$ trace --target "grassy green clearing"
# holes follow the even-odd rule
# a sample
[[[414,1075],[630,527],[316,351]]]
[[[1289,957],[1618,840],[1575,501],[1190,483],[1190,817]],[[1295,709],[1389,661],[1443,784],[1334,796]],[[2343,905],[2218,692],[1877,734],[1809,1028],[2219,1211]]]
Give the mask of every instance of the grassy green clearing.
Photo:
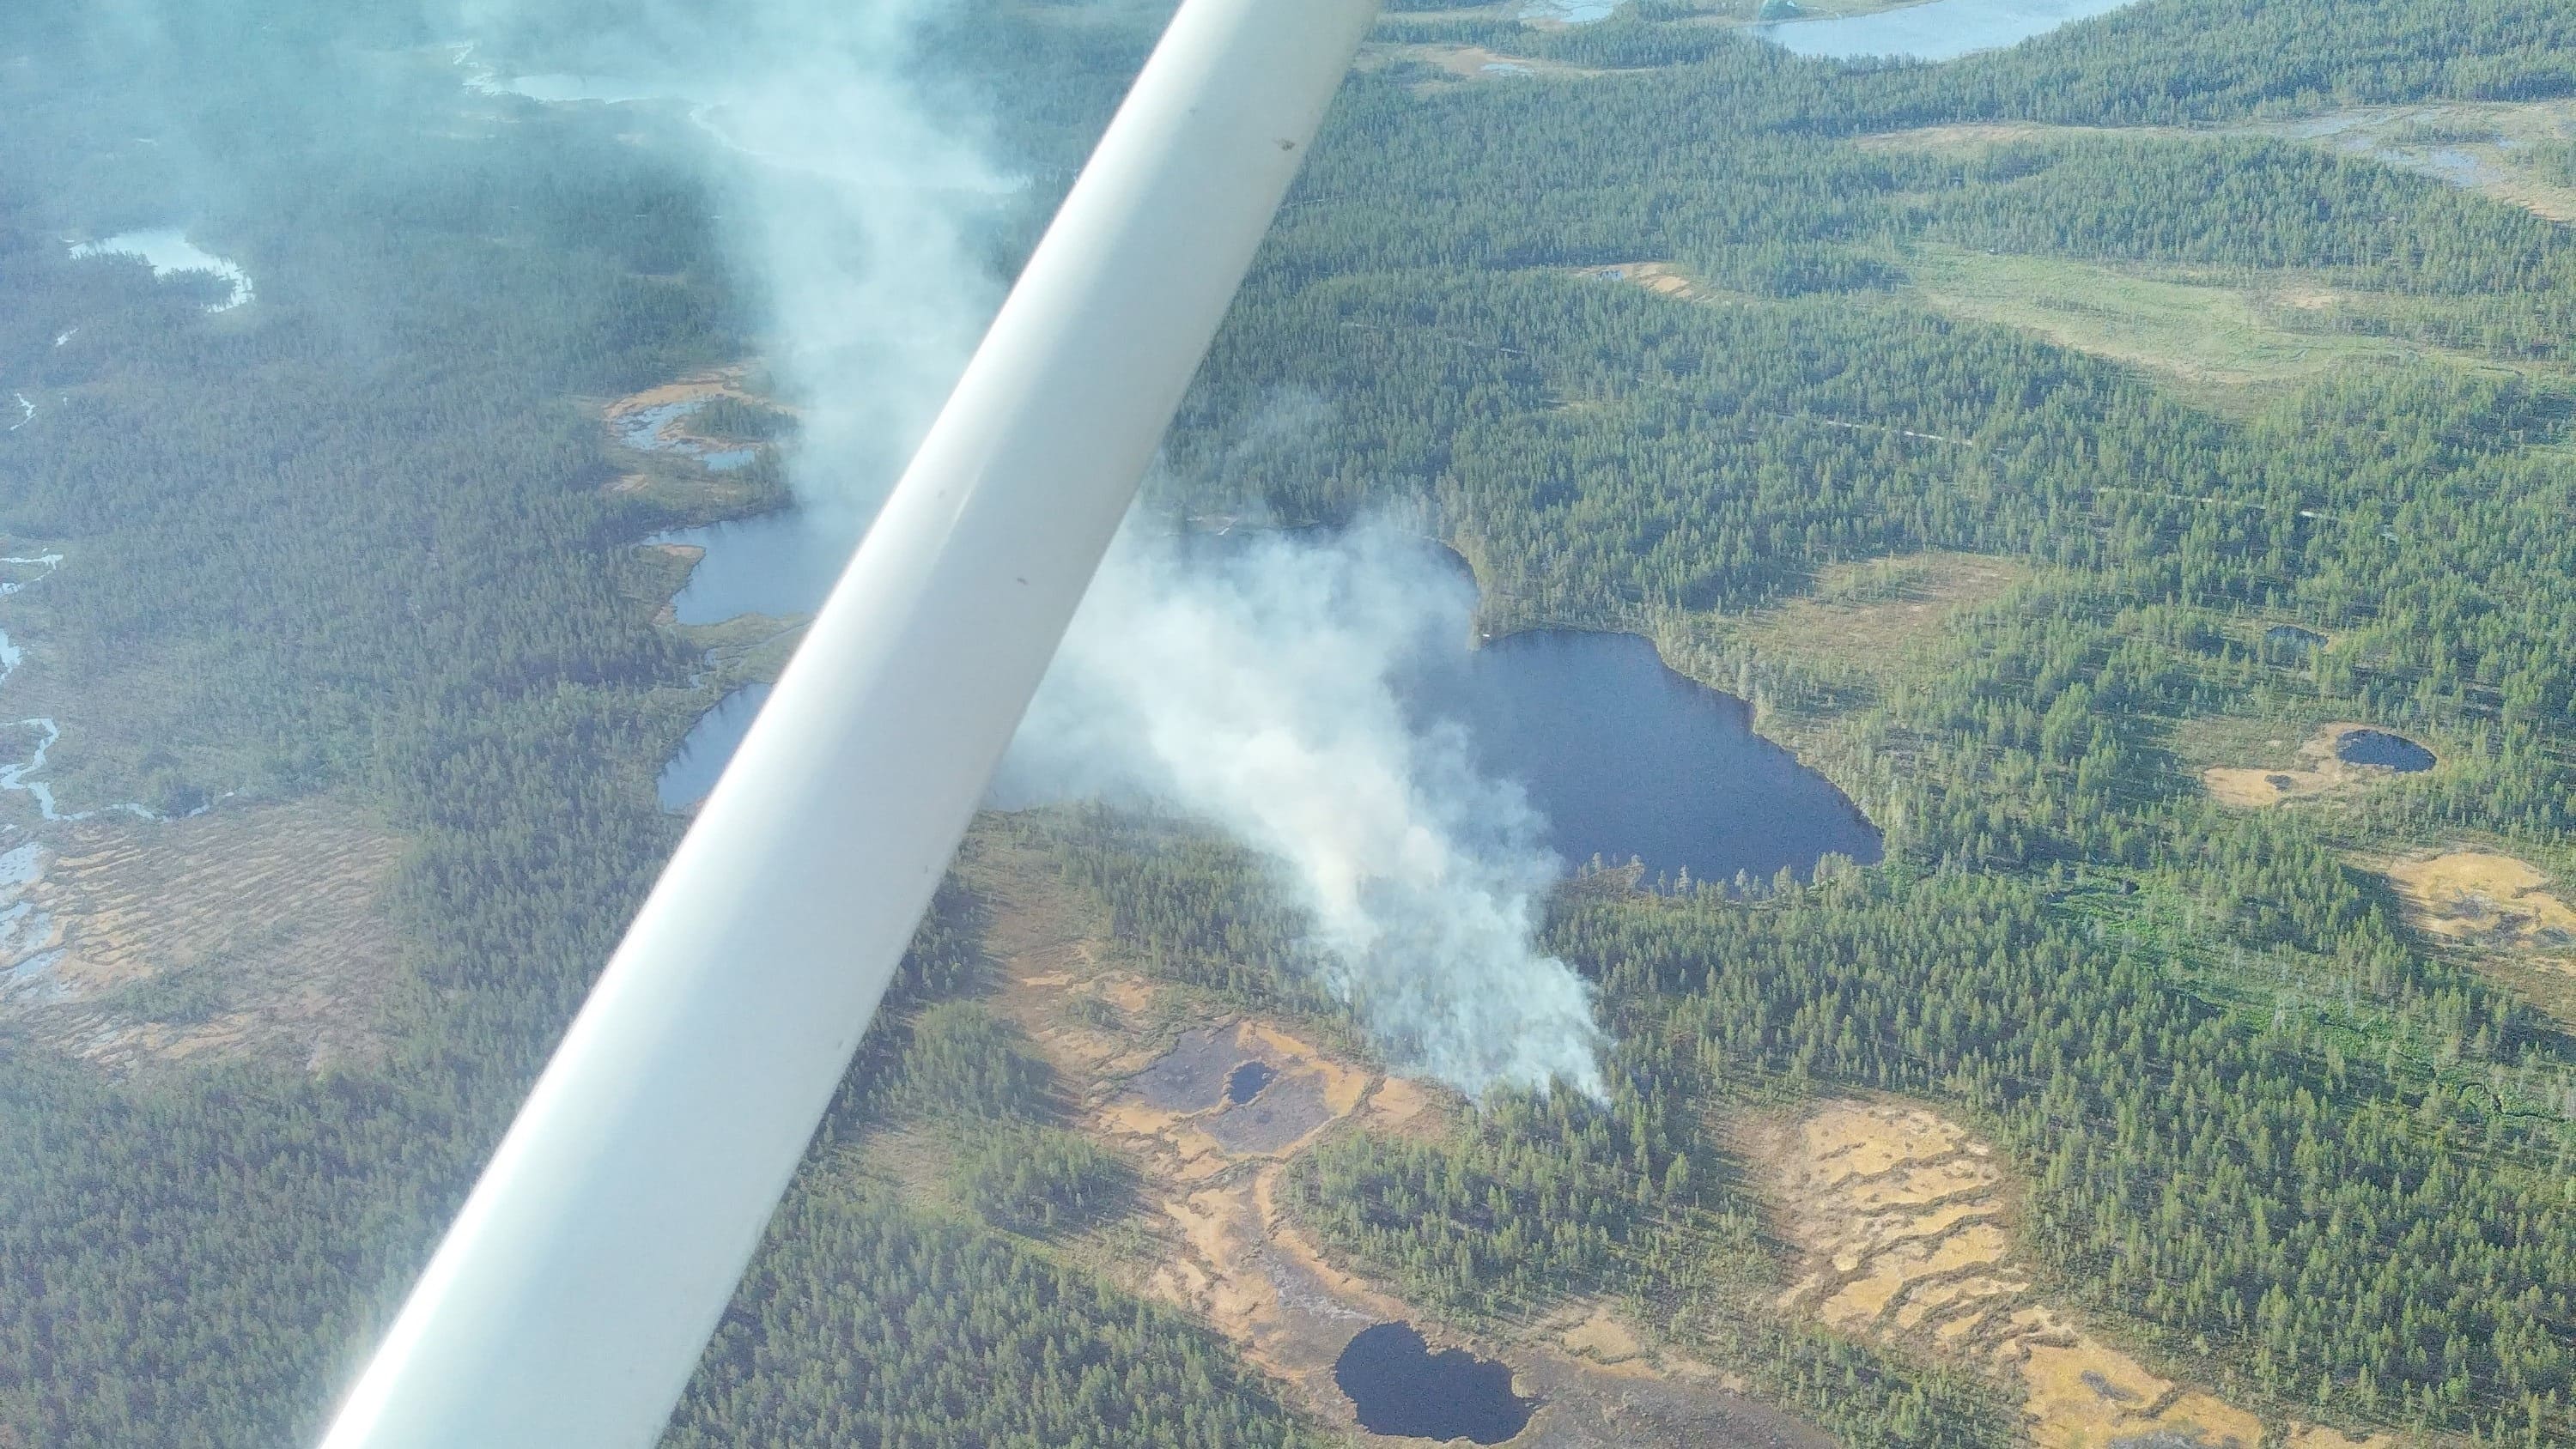
[[[2223,412],[2244,414],[2338,370],[2418,368],[2432,362],[2476,363],[2406,342],[2332,329],[2338,318],[2382,309],[2395,301],[2342,291],[2291,273],[2234,282],[2163,269],[2122,266],[2053,257],[1985,253],[1957,247],[1924,245],[1905,259],[1917,295],[1947,315],[2013,327],[2068,348],[2147,370],[2190,400]]]

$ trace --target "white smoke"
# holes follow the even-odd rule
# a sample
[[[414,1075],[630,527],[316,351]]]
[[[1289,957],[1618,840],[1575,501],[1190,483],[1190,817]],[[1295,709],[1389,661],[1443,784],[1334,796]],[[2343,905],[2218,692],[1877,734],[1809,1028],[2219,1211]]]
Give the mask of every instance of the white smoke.
[[[765,362],[783,400],[798,411],[801,436],[786,460],[798,500],[835,536],[853,537],[900,472],[998,306],[1004,287],[990,237],[1027,188],[992,156],[984,104],[933,80],[923,52],[941,25],[967,10],[966,0],[753,0],[715,7],[698,0],[642,0],[608,26],[567,36],[547,8],[515,0],[464,0],[462,13],[481,87],[548,100],[675,103],[688,107],[731,251],[760,303]],[[577,72],[518,75],[533,53]]]
[[[1591,987],[1532,944],[1558,864],[1541,843],[1545,826],[1516,786],[1480,777],[1456,731],[1414,729],[1395,692],[1399,668],[1416,650],[1457,648],[1469,626],[1473,589],[1396,530],[1375,526],[1329,540],[1267,539],[1198,563],[1131,532],[1103,570],[1019,738],[1010,770],[1057,793],[1146,795],[1209,822],[1263,854],[1310,919],[1326,982],[1396,1061],[1479,1096],[1496,1087],[1566,1085],[1603,1096]],[[958,94],[925,89],[922,45],[964,0],[757,0],[711,13],[689,0],[661,0],[622,14],[616,31],[581,37],[575,61],[603,74],[558,77],[520,92],[672,97],[691,105],[738,253],[767,303],[770,366],[804,421],[789,475],[818,532],[852,538],[899,471],[999,302],[1001,283],[980,241],[1016,192],[979,140],[987,128]],[[1257,475],[1322,419],[1321,400],[1287,395],[1250,423],[1217,471]],[[484,22],[468,30],[503,56],[530,11],[512,0],[467,0]]]
[[[1561,865],[1543,845],[1544,822],[1516,785],[1480,776],[1455,726],[1416,727],[1399,698],[1398,679],[1423,652],[1461,647],[1475,606],[1472,585],[1440,566],[1418,540],[1378,523],[1327,538],[1271,534],[1188,558],[1173,541],[1128,531],[1092,589],[1015,744],[1011,775],[1078,793],[1151,796],[1223,830],[1272,861],[1292,901],[1309,915],[1326,982],[1399,1066],[1433,1075],[1478,1098],[1493,1088],[1566,1086],[1604,1097],[1591,987],[1572,968],[1534,948],[1541,908]]]
[[[711,132],[752,163],[725,169],[737,247],[766,293],[773,371],[801,410],[803,429],[790,472],[808,507],[838,505],[872,513],[937,410],[999,303],[1002,286],[980,236],[1019,188],[986,154],[974,116],[925,92],[917,81],[920,37],[954,3],[944,0],[824,4],[769,1],[731,12],[751,24],[747,60],[757,76],[704,115]]]

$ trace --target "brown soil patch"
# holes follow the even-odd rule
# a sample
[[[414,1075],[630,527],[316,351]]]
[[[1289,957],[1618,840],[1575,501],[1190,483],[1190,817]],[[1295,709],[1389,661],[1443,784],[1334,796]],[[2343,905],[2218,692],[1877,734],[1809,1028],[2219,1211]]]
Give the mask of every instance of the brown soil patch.
[[[2425,935],[2464,950],[2477,968],[2515,988],[2535,1004],[2566,1022],[2576,1023],[2576,914],[2546,874],[2525,861],[2499,853],[2465,850],[2427,857],[2362,862],[2383,872],[2401,897],[2410,924]]]
[[[2398,1442],[2392,1434],[2378,1433],[2363,1437],[2350,1436],[2338,1430],[2322,1426],[2306,1426],[2290,1428],[2283,1439],[2288,1449],[2394,1449]]]
[[[1543,1400],[1517,1445],[1613,1447],[1645,1443],[1823,1447],[1822,1437],[1737,1394],[1710,1368],[1655,1351],[1641,1332],[1601,1305],[1584,1305],[1498,1342],[1480,1342],[1425,1319],[1412,1305],[1330,1262],[1296,1227],[1278,1200],[1286,1164],[1328,1133],[1352,1129],[1434,1135],[1450,1131],[1463,1104],[1438,1087],[1381,1073],[1276,1020],[1206,1010],[1204,1003],[1116,964],[1089,914],[1068,904],[1052,868],[990,827],[972,833],[961,867],[989,911],[984,943],[998,974],[991,1005],[1026,1031],[1075,1100],[1074,1123],[1137,1166],[1149,1249],[1141,1253],[1105,1232],[1087,1250],[1114,1281],[1195,1314],[1236,1344],[1248,1360],[1287,1385],[1299,1405],[1360,1443],[1404,1443],[1361,1432],[1332,1371],[1349,1339],[1376,1322],[1412,1321],[1436,1347],[1461,1346],[1512,1365],[1517,1392]],[[1226,1101],[1225,1079],[1244,1061],[1260,1061],[1275,1075],[1248,1101]]]
[[[2343,736],[2358,731],[2384,729],[2376,725],[2342,722],[2325,725],[2300,747],[2298,765],[2277,769],[2221,767],[2204,768],[2200,777],[2210,796],[2224,804],[2244,808],[2264,808],[2299,799],[2335,794],[2391,781],[2400,774],[2391,767],[2353,764],[2337,758],[2336,749]]]
[[[750,370],[748,364],[737,364],[699,373],[635,393],[609,403],[603,409],[603,416],[613,421],[640,410],[676,403],[702,403],[724,395],[763,407],[777,407],[775,403],[746,390],[744,385]]]
[[[2488,947],[2543,953],[2562,958],[2562,969],[2576,970],[2576,912],[2550,890],[2551,879],[2532,866],[2511,856],[2481,852],[2458,852],[2390,865],[2387,873],[2412,908],[2416,925],[2431,934]]]
[[[371,1060],[380,1052],[372,1017],[399,969],[399,947],[385,907],[386,886],[403,848],[397,838],[324,802],[225,810],[193,819],[152,823],[111,819],[66,825],[9,855],[21,868],[0,875],[0,1012],[48,1046],[115,1068],[211,1057],[259,1057],[313,1068]]]
[[[1845,1333],[1903,1344],[1972,1363],[2020,1384],[2030,1433],[2042,1449],[2078,1449],[2131,1442],[2258,1449],[2265,1428],[2257,1416],[2152,1371],[2083,1330],[2075,1316],[2048,1303],[2025,1268],[2012,1230],[2019,1196],[1990,1147],[1953,1120],[1910,1104],[1843,1099],[1819,1103],[1801,1117],[1753,1129],[1748,1154],[1768,1166],[1780,1227],[1806,1257],[1804,1276],[1778,1300]],[[2333,1449],[2307,1425],[2288,1425],[2291,1442]]]
[[[1631,283],[1657,295],[1684,301],[1707,301],[1726,295],[1718,289],[1710,287],[1687,274],[1675,262],[1650,260],[1577,269],[1578,275]]]

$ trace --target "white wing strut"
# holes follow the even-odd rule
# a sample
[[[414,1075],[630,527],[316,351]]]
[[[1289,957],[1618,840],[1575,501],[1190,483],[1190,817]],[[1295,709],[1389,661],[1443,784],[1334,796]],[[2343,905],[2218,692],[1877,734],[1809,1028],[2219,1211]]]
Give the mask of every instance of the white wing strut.
[[[567,1449],[651,1445],[659,1438],[1263,235],[1375,10],[1374,0],[1186,0],[906,473],[541,1078],[325,1439],[325,1449]]]

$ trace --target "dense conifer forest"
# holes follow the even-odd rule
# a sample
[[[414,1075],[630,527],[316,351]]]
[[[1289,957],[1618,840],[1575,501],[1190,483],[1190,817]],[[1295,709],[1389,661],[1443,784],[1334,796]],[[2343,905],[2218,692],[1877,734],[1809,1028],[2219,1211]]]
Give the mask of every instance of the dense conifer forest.
[[[1497,1099],[1452,1141],[1335,1137],[1294,1167],[1293,1208],[1334,1254],[1457,1322],[1497,1321],[1590,1293],[1631,1303],[1852,1446],[2011,1443],[2014,1426],[1980,1381],[1752,1310],[1769,1246],[1723,1144],[1725,1114],[1840,1089],[1907,1092],[1979,1123],[2032,1187],[2025,1233],[2050,1282],[2136,1344],[2256,1405],[2471,1444],[2576,1441],[2576,1040],[2533,999],[2424,944],[2364,855],[2472,839],[2576,877],[2576,488],[2568,372],[2576,233],[2491,197],[2253,128],[2342,107],[2576,96],[2576,13],[2538,0],[2147,0],[2011,50],[1938,66],[1806,62],[1653,2],[1568,31],[1443,10],[1388,19],[1387,44],[1474,44],[1595,74],[1459,83],[1399,58],[1356,74],[1171,440],[1177,506],[1336,524],[1388,503],[1424,509],[1478,572],[1487,624],[1628,628],[1759,714],[1888,830],[1888,863],[1801,883],[1564,891],[1545,942],[1602,986],[1613,1101]],[[0,174],[0,386],[37,406],[0,444],[0,531],[69,561],[0,609],[135,717],[57,751],[55,778],[176,813],[223,795],[356,801],[398,829],[404,970],[382,1063],[318,1076],[248,1063],[112,1079],[0,1032],[0,1445],[265,1445],[311,1439],[677,837],[653,774],[707,699],[634,544],[688,510],[613,489],[598,401],[758,349],[705,194],[598,108],[527,109],[506,146],[449,128],[454,69],[411,13],[280,0],[245,66],[233,12],[172,10],[154,63],[92,47],[83,6],[36,3],[0,21],[12,164]],[[671,1430],[673,1444],[1295,1445],[1328,1439],[1209,1329],[1087,1273],[1057,1240],[1128,1210],[1125,1167],[1064,1125],[1045,1067],[981,1004],[977,903],[948,890]],[[1072,809],[1024,825],[1137,962],[1216,1001],[1329,1018],[1254,859],[1182,823]],[[1951,255],[2325,297],[2294,320],[2314,347],[2376,349],[2212,403],[2159,370],[1932,305],[1924,278]],[[996,0],[959,7],[956,68],[1007,94],[999,141],[1041,178],[1080,155],[1144,38]],[[2028,578],[1890,669],[1770,644],[1753,626],[1840,565],[1932,549],[2012,557]],[[2329,809],[2246,812],[2211,803],[2194,776],[2220,742],[2338,721],[2374,721],[2434,746],[2444,768]],[[179,214],[258,279],[254,306],[210,315],[205,289],[62,245]],[[884,1125],[929,1123],[965,1144],[945,1203],[911,1202],[859,1168],[853,1144]],[[1247,455],[1232,440],[1283,394],[1321,404],[1301,447]],[[1676,298],[1597,272],[1650,259],[1692,280]],[[2010,122],[1981,141],[1895,145],[1886,132]],[[2284,623],[2333,640],[2306,652],[2265,642]]]

